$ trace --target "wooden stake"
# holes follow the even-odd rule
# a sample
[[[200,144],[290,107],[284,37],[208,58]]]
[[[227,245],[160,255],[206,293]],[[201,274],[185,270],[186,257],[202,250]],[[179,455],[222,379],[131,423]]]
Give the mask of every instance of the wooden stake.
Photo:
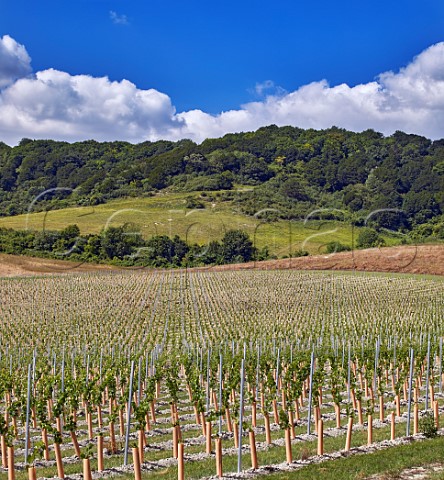
[[[359,425],[363,425],[363,420],[362,407],[362,403],[360,399],[358,400],[357,401],[357,405],[358,417],[358,421]]]
[[[351,441],[353,424],[353,417],[349,417],[348,421],[346,439],[345,449],[346,451],[350,450],[351,445]]]
[[[42,437],[42,440],[44,444],[44,458],[47,462],[48,461],[50,460],[49,451],[48,441],[47,432],[46,428],[43,428],[41,433]]]
[[[274,422],[275,424],[279,424],[279,416],[277,406],[277,401],[274,399],[272,402],[273,413],[274,417]]]
[[[184,444],[179,442],[178,447],[178,480],[183,480],[185,479],[184,470]]]
[[[197,406],[196,404],[193,404],[193,409],[195,417],[195,420],[196,424],[200,425],[201,423],[201,417],[198,411]]]
[[[236,449],[237,449],[239,445],[239,438],[238,425],[237,423],[233,423],[233,427],[234,445]]]
[[[336,428],[340,429],[341,427],[341,419],[340,415],[341,415],[340,411],[340,407],[339,405],[335,403],[334,406],[336,417]]]
[[[257,426],[257,408],[256,401],[253,401],[252,404],[252,425],[255,429]]]
[[[32,466],[28,467],[28,480],[37,480],[36,471],[35,466]]]
[[[70,434],[74,449],[77,457],[79,458],[81,457],[81,453],[77,438],[75,431],[71,431]]]
[[[401,415],[401,403],[400,396],[398,393],[395,397],[396,407],[396,416],[400,417]]]
[[[385,417],[384,406],[384,399],[382,395],[379,398],[379,416],[380,422],[384,422]]]
[[[103,428],[103,424],[102,411],[101,405],[98,405],[97,408],[97,412],[98,426],[99,428]]]
[[[324,453],[324,447],[323,428],[323,421],[321,418],[318,422],[318,434],[317,451],[317,455],[323,455]]]
[[[289,420],[291,434],[291,438],[294,439],[296,437],[295,432],[295,427],[294,422],[293,411],[291,410],[288,412]]]
[[[295,405],[295,420],[297,421],[301,420],[300,419],[299,404],[297,399],[294,403]]]
[[[350,391],[352,403],[353,403],[353,409],[357,409],[356,395],[354,389],[351,389]],[[368,396],[367,394],[366,396]]]
[[[15,480],[15,475],[14,454],[14,447],[7,447],[7,460],[8,476],[8,480]]]
[[[201,412],[201,421],[202,435],[206,436],[206,422],[205,413],[203,412]]]
[[[272,443],[271,439],[270,422],[268,412],[264,412],[264,422],[266,438],[266,442],[267,444],[271,444]]]
[[[253,430],[249,430],[249,434],[250,452],[252,469],[258,469],[257,451],[256,447],[255,434]]]
[[[0,435],[1,452],[2,462],[2,466],[3,468],[7,468],[7,450],[5,437],[4,435]]]
[[[140,463],[143,464],[144,462],[144,447],[146,443],[145,432],[143,429],[140,429],[138,433],[138,447],[139,451]]]
[[[59,443],[54,443],[54,450],[56,459],[57,469],[57,474],[59,478],[63,479],[65,478],[64,474],[64,470],[60,445]]]
[[[141,480],[141,474],[140,457],[139,452],[137,447],[133,447],[135,448],[132,448],[133,461],[134,471],[134,476],[135,480]]]
[[[94,436],[93,433],[92,414],[88,410],[87,415],[88,432],[88,436],[89,440],[93,440]]]
[[[286,460],[287,464],[291,464],[293,460],[292,459],[292,453],[291,438],[290,429],[288,428],[286,429],[285,430],[285,435],[286,455]]]
[[[177,430],[175,426],[174,426],[172,430],[173,438],[173,442],[172,440],[173,446],[173,458],[178,458],[178,441]]]
[[[413,434],[416,435],[418,434],[419,430],[419,408],[417,403],[415,403],[414,406],[414,419]]]
[[[146,426],[146,431],[150,431],[151,429],[151,427],[149,414],[148,411],[145,416]],[[146,445],[146,442],[145,443]]]
[[[281,393],[282,403],[282,408],[283,410],[287,410],[286,394],[284,389],[283,391],[282,389]]]
[[[118,410],[119,424],[119,430],[120,436],[124,436],[125,434],[124,421],[123,410],[121,409]]]
[[[102,435],[97,436],[97,454],[98,470],[99,472],[103,471],[104,467],[103,460],[103,446],[104,440]]]
[[[216,438],[215,446],[216,450],[216,473],[219,478],[223,477],[222,462],[222,442],[221,438]]]
[[[373,443],[373,419],[372,415],[369,414],[368,417],[368,431],[367,440],[367,444],[370,445]]]
[[[227,428],[228,432],[233,432],[233,425],[231,419],[230,411],[228,407],[226,409],[226,420]]]
[[[433,402],[433,406],[435,425],[438,430],[439,428],[439,407],[438,402],[439,401],[435,400]]]
[[[212,425],[210,421],[207,421],[206,424],[206,452],[207,454],[211,454],[212,450]]]
[[[314,409],[314,420],[315,432],[317,435],[318,422],[320,418],[319,411],[319,407],[315,406]]]
[[[61,419],[60,417],[56,417],[56,429],[59,433],[63,435],[63,432]]]
[[[89,458],[84,458],[83,461],[83,480],[92,480],[91,469],[91,464],[89,460]]]

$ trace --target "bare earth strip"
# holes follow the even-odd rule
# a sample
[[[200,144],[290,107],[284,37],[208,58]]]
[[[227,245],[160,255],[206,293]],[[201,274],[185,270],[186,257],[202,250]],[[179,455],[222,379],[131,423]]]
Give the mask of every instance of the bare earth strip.
[[[444,275],[444,245],[426,245],[416,246],[404,246],[358,250],[351,252],[344,252],[327,255],[320,255],[287,259],[274,260],[261,262],[252,262],[244,264],[220,266],[216,269],[284,269],[313,270],[341,270],[379,272],[389,272],[419,274]]]
[[[53,274],[100,271],[111,271],[113,267],[105,265],[100,265],[76,262],[71,262],[59,260],[37,258],[26,256],[18,256],[14,255],[0,254],[0,277],[25,276],[48,274]]]
[[[339,270],[420,274],[444,275],[444,245],[428,245],[414,246],[410,245],[387,248],[360,250],[323,255],[247,263],[243,264],[208,267],[212,270],[265,269],[326,270]],[[0,254],[0,277],[23,276],[49,274],[127,270],[123,268],[85,263]]]

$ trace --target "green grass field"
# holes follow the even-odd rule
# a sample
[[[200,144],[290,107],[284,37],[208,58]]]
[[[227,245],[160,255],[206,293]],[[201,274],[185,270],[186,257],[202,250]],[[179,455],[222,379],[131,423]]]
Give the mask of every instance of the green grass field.
[[[349,246],[353,246],[353,237],[358,235],[358,228],[353,232],[351,226],[340,222],[324,221],[312,221],[305,223],[301,221],[280,221],[266,223],[256,218],[243,215],[235,202],[215,202],[205,201],[205,209],[187,209],[186,204],[190,194],[177,194],[172,193],[153,197],[120,199],[99,206],[71,208],[0,218],[0,226],[14,229],[59,230],[71,224],[78,224],[82,234],[99,232],[108,226],[115,226],[133,222],[140,228],[144,237],[148,238],[154,235],[177,235],[191,243],[207,243],[212,240],[219,240],[228,229],[241,229],[248,233],[258,248],[268,246],[271,255],[279,257],[293,255],[299,250],[305,250],[312,254],[321,253],[323,245],[334,240]],[[388,245],[395,243],[395,239],[386,239]]]

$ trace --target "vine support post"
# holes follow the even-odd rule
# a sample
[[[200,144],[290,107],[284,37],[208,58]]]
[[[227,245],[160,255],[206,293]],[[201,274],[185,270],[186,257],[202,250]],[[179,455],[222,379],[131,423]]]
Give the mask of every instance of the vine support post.
[[[26,414],[25,439],[25,448],[24,459],[25,465],[28,461],[29,447],[29,434],[30,412],[31,389],[31,379],[32,373],[31,371],[32,367],[30,363],[28,366],[27,393]]]
[[[442,370],[443,352],[443,339],[444,338],[440,337],[439,344],[439,378],[440,392],[442,395],[443,391],[443,378],[442,374],[443,374]]]
[[[308,407],[307,426],[307,434],[310,435],[311,433],[311,426],[312,404],[313,385],[314,365],[314,347],[311,354],[310,374],[309,389],[309,403]]]
[[[131,362],[130,384],[128,400],[127,413],[127,421],[125,439],[124,465],[127,466],[128,462],[128,457],[129,439],[131,423],[131,404],[133,392],[133,387],[134,365],[134,361]]]
[[[221,410],[219,417],[219,423],[218,421],[219,427],[219,437],[222,433],[222,397],[223,377],[223,358],[222,353],[220,353],[219,358],[219,407]]]
[[[238,455],[237,472],[241,474],[242,468],[242,445],[243,423],[244,397],[245,368],[245,360],[243,357],[241,367],[241,375],[240,398],[239,424],[238,439]]]
[[[413,374],[414,356],[414,352],[412,347],[410,350],[410,360],[409,377],[408,398],[408,408],[407,417],[406,436],[410,436],[411,411],[412,397],[412,390]]]
[[[430,332],[428,335],[427,357],[427,364],[426,377],[425,396],[426,394],[425,401],[425,410],[428,410],[429,402],[429,393],[430,373],[430,359],[431,347],[431,343]]]

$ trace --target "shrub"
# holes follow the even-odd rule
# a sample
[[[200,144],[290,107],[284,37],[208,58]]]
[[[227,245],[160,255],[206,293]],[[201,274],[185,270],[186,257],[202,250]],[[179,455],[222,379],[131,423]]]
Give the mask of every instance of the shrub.
[[[349,246],[341,244],[341,243],[337,241],[332,241],[334,242],[329,242],[326,246],[326,250],[328,254],[346,251],[350,251],[351,249]]]
[[[418,423],[419,431],[423,434],[428,438],[432,438],[436,436],[437,436],[438,429],[437,428],[435,424],[434,415],[429,411],[427,411],[419,420],[419,425]]]
[[[363,228],[359,233],[356,244],[358,248],[370,248],[384,245],[385,242],[375,229],[369,228]]]

